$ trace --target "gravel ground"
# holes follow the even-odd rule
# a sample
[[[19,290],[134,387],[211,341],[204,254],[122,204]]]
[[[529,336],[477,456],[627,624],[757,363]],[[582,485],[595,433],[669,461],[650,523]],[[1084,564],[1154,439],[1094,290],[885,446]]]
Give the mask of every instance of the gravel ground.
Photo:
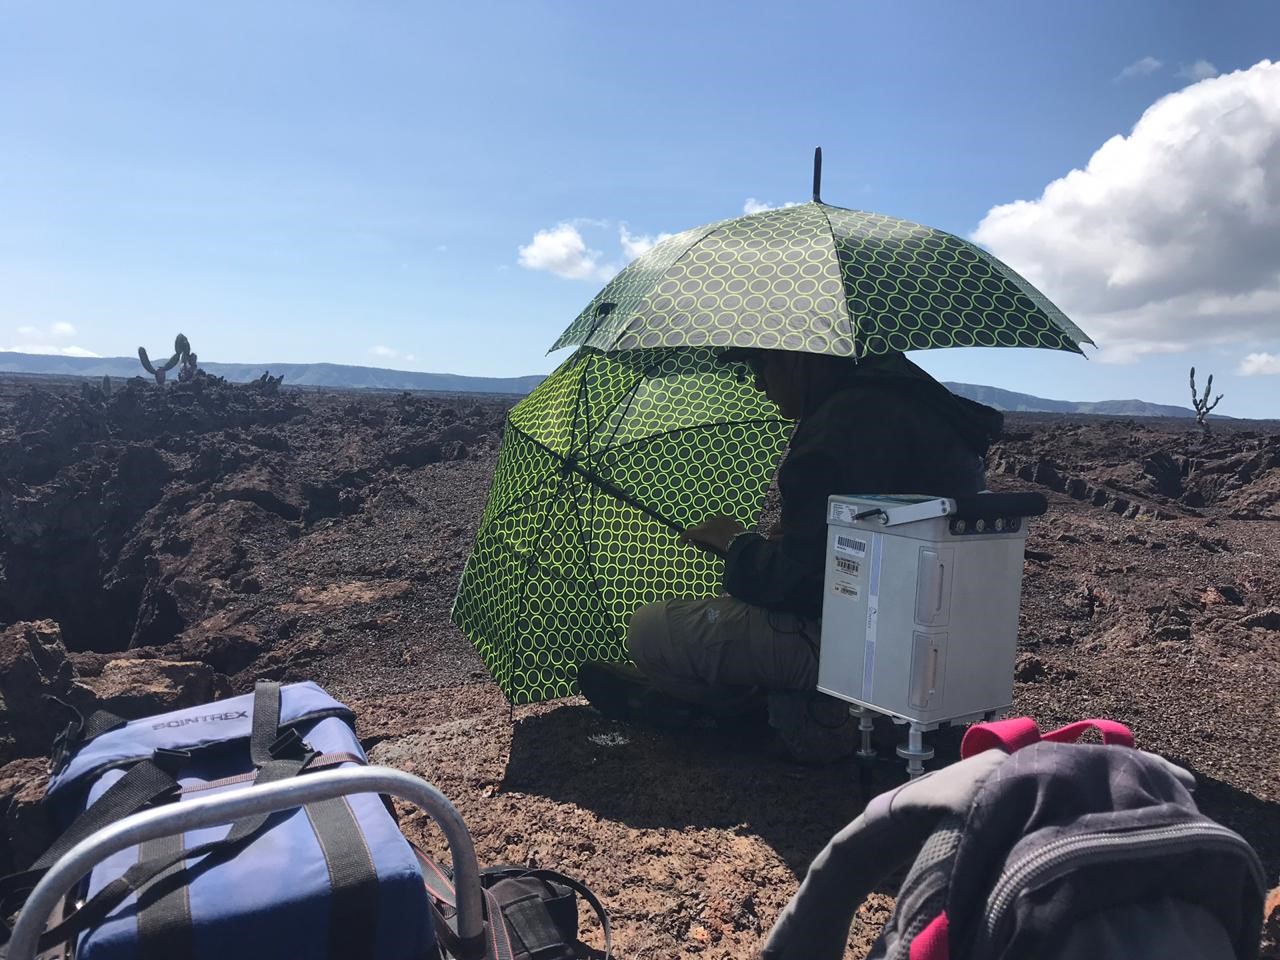
[[[203,658],[245,691],[256,677],[316,680],[358,709],[361,735],[375,760],[422,774],[439,786],[467,818],[482,860],[553,866],[583,878],[613,910],[617,955],[627,958],[744,957],[756,950],[814,853],[867,802],[852,761],[813,771],[763,754],[757,730],[699,730],[675,739],[607,722],[577,698],[511,710],[447,614],[486,497],[508,399],[311,391],[259,397],[217,383],[162,397],[145,384],[95,399],[76,384],[0,377],[0,624],[49,617],[59,621],[80,670],[111,657]],[[1252,841],[1273,881],[1280,869],[1280,766],[1274,733],[1280,714],[1280,424],[1222,423],[1208,441],[1179,421],[1013,414],[989,459],[992,487],[1044,491],[1052,509],[1033,525],[1026,562],[1014,709],[1050,726],[1085,716],[1112,716],[1132,726],[1142,747],[1163,753],[1196,773],[1202,808]],[[891,885],[861,907],[847,956],[862,957],[891,906]],[[440,843],[428,823],[405,810],[405,830],[431,847]],[[870,772],[873,792],[898,782],[898,767],[886,763]]]

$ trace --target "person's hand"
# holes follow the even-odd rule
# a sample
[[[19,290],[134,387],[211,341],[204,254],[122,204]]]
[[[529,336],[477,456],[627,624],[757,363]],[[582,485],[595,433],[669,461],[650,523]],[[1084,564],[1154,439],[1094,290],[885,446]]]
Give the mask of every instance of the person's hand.
[[[746,528],[734,518],[726,516],[713,516],[685,530],[680,538],[682,542],[723,553],[727,551],[730,540],[737,534],[743,532]]]

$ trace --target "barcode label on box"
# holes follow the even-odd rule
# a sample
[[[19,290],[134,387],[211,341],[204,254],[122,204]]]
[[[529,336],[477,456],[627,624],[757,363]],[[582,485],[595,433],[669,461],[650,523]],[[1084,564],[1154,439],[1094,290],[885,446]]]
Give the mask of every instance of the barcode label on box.
[[[836,535],[834,550],[839,555],[861,559],[866,557],[867,549],[867,542],[863,539],[842,535]]]
[[[861,567],[861,561],[838,556],[834,558],[837,571],[843,574],[855,577],[859,575]]]
[[[857,582],[840,579],[833,580],[833,592],[855,601],[860,597],[860,589]]]

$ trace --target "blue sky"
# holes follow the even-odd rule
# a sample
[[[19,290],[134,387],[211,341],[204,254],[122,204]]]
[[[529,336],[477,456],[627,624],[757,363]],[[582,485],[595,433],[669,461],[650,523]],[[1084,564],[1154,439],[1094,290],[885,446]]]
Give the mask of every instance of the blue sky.
[[[1224,414],[1280,417],[1280,95],[1267,59],[1280,59],[1280,2],[971,3],[556,2],[484,3],[0,3],[0,346],[129,355],[141,344],[160,352],[181,329],[206,361],[332,361],[500,377],[549,371],[562,357],[544,351],[626,255],[623,244],[742,213],[749,201],[774,205],[808,199],[812,146],[824,146],[824,200],[917,220],[981,241],[1031,278],[1104,346],[1088,360],[1038,351],[939,350],[916,358],[939,376],[1067,399],[1129,398],[1187,404],[1186,367],[1215,373]],[[559,259],[528,255],[539,232],[583,242]]]

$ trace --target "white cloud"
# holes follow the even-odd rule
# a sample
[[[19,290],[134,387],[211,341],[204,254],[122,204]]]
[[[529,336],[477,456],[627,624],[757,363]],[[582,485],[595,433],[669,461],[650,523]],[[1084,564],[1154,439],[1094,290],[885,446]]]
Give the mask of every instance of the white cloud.
[[[416,362],[416,354],[404,352],[396,348],[381,343],[368,348],[368,354],[379,364],[411,364]]]
[[[1199,59],[1189,66],[1185,66],[1179,70],[1178,76],[1195,82],[1216,77],[1219,73],[1218,69],[1210,61]]]
[[[1236,373],[1243,376],[1272,375],[1280,375],[1280,356],[1264,352],[1250,353],[1240,363]]]
[[[0,346],[0,352],[13,352],[40,355],[58,355],[76,357],[97,357],[101,355],[76,345],[57,345],[42,343],[21,343],[11,346]]]
[[[613,275],[616,269],[602,265],[600,251],[588,248],[580,232],[573,224],[565,222],[551,229],[537,231],[530,243],[519,248],[519,264],[531,270],[544,270],[565,278],[604,280]]]
[[[54,341],[65,341],[77,334],[76,328],[68,322],[60,321],[51,324],[45,329],[30,324],[18,326],[15,330],[18,341],[15,345],[0,347],[0,351],[42,355],[58,355],[78,357],[97,357],[101,355],[77,345],[64,343],[59,344]]]
[[[1145,56],[1122,69],[1115,79],[1123,80],[1152,74],[1163,66],[1163,62],[1153,56]]]
[[[626,224],[619,224],[619,237],[624,257],[629,261],[646,253],[659,243],[674,235],[670,233],[660,233],[656,236],[646,235],[634,235],[630,233]]]
[[[993,207],[978,226],[972,237],[1025,276],[1099,342],[1099,359],[1123,362],[1149,353],[1179,353],[1193,344],[1228,344],[1274,338],[1280,311],[1280,63],[1262,61],[1251,68],[1196,83],[1154,102],[1127,136],[1114,136],[1096,151],[1086,166],[1050,183],[1038,199]]]
[[[792,207],[800,205],[798,202],[790,201],[775,206],[760,200],[754,197],[748,197],[744,203],[743,210],[744,214],[753,214],[775,209]]]

